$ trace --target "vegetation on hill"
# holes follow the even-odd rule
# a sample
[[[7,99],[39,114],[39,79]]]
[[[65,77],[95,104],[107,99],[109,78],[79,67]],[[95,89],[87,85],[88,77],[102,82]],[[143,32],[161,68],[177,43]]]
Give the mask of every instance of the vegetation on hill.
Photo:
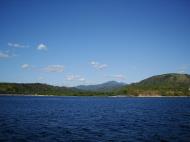
[[[171,73],[173,74],[165,74],[151,77],[147,79],[143,80],[138,83],[134,83],[124,87],[121,89],[116,91],[116,93],[129,95],[136,96],[190,96],[190,75],[186,74],[177,74]]]
[[[89,91],[81,90],[76,88],[72,88],[53,86],[45,84],[35,83],[30,84],[8,83],[0,83],[0,94],[13,94],[34,95],[46,95],[67,96],[104,96],[117,95],[138,96],[190,96],[190,75],[186,74],[163,74],[165,75],[160,75],[151,77],[147,79],[143,80],[138,83],[134,83],[115,90],[113,91],[101,91],[103,92],[97,91]]]
[[[106,95],[108,94],[97,92],[83,91],[73,88],[62,87],[47,85],[48,84],[34,83],[29,84],[19,83],[0,83],[0,94],[12,94],[33,95],[48,95],[65,96],[97,96],[101,95],[101,96]]]

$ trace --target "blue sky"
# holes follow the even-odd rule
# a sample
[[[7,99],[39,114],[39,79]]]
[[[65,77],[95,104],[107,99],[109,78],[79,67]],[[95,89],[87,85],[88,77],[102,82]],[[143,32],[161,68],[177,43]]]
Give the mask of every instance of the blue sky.
[[[96,84],[111,80],[121,81],[127,83],[136,82],[153,75],[168,73],[190,73],[190,0],[33,0],[29,1],[23,0],[0,0],[0,82],[38,82],[58,85],[73,86],[81,84]]]

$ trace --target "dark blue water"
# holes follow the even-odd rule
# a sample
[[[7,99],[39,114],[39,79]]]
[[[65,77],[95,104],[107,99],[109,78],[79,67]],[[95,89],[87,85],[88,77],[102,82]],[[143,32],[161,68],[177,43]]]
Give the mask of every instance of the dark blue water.
[[[0,141],[21,142],[57,142],[62,141],[69,142],[73,141],[90,142],[113,141],[117,142],[144,141],[160,141],[164,142],[169,141],[179,141],[181,142],[190,141],[190,98],[119,98],[97,97],[0,97]]]

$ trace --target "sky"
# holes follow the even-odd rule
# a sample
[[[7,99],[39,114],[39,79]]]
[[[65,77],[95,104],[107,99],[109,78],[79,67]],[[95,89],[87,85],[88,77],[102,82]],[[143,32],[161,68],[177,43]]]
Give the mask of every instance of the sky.
[[[97,84],[113,80],[128,83],[137,82],[150,76],[168,73],[185,73],[190,74],[190,0],[29,0],[0,0],[0,82],[35,83],[36,82],[62,86],[74,86],[84,84]]]

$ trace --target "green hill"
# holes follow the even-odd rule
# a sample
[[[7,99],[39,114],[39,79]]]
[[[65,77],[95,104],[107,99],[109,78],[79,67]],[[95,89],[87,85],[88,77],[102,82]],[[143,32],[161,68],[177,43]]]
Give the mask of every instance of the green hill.
[[[137,83],[130,84],[118,89],[109,92],[109,91],[105,92],[89,91],[82,90],[75,88],[62,87],[47,85],[48,84],[33,83],[29,84],[19,83],[0,83],[0,94],[13,94],[18,95],[16,94],[31,95],[46,95],[67,96],[104,96],[117,95],[138,96],[190,96],[190,75],[186,74],[178,74],[172,73],[170,74],[165,74],[151,77],[147,79],[141,81]]]
[[[3,95],[9,94],[20,95],[18,94],[27,95],[48,95],[65,96],[90,96],[97,95],[95,96],[102,95],[106,95],[106,94],[98,92],[96,92],[82,91],[75,88],[61,87],[44,84],[38,83],[31,83],[27,84],[23,83],[0,83],[0,94],[5,94]]]
[[[186,74],[180,74],[172,73],[170,74],[165,74],[151,77],[147,79],[141,81],[137,83],[134,83],[124,87],[121,89],[116,91],[117,94],[122,94],[136,96],[190,96],[190,75]]]

